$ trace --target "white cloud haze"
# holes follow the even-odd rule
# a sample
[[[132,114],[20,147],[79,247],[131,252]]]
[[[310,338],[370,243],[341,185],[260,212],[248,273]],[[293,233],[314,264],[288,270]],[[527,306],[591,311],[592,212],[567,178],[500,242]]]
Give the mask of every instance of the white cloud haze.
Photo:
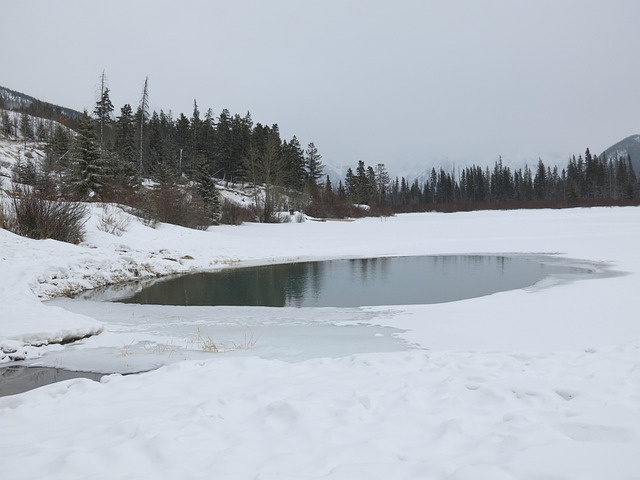
[[[100,73],[106,71],[116,114],[125,102],[137,106],[146,75],[149,79],[151,108],[190,115],[195,98],[202,112],[211,107],[216,115],[224,108],[240,115],[250,111],[255,122],[278,123],[284,140],[296,135],[303,144],[314,140],[326,163],[354,165],[360,158],[368,164],[385,163],[391,168],[412,164],[437,165],[444,162],[492,164],[501,154],[506,161],[537,161],[538,156],[563,163],[589,146],[596,154],[625,136],[640,132],[640,63],[638,59],[640,3],[634,0],[484,1],[296,1],[130,1],[91,2],[68,0],[23,0],[3,3],[0,36],[4,46],[0,85],[75,109],[93,109]]]

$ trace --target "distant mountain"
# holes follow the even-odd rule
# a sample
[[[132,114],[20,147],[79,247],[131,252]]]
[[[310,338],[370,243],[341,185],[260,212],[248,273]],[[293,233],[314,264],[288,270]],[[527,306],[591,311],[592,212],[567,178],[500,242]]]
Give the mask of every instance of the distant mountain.
[[[393,166],[385,165],[391,179],[404,177],[407,181],[412,182],[417,178],[421,184],[430,177],[431,167],[427,168],[421,165],[405,166]],[[357,161],[350,165],[334,165],[329,163],[325,164],[323,171],[324,176],[328,175],[333,186],[337,186],[340,181],[344,183],[349,167],[355,173],[358,165]],[[364,163],[368,166],[376,168],[376,165]]]
[[[409,182],[413,182],[416,178],[421,184],[429,178],[432,168],[439,170],[440,166],[417,163],[408,163],[406,164],[395,164],[391,165],[385,164],[389,175],[392,180],[403,177]],[[358,164],[357,160],[351,164],[345,165],[336,165],[329,163],[325,164],[323,171],[324,176],[328,175],[333,185],[337,186],[339,181],[344,182],[347,172],[350,167],[355,174]],[[446,161],[442,166],[448,172],[455,164]],[[376,167],[376,165],[365,162],[366,167]]]
[[[605,150],[602,154],[609,158],[614,158],[629,155],[636,175],[640,175],[640,135],[631,135]]]
[[[23,111],[35,116],[52,120],[60,121],[62,116],[72,120],[79,119],[82,115],[82,113],[72,109],[60,106],[39,100],[23,93],[19,92],[0,86],[0,108],[17,111]]]

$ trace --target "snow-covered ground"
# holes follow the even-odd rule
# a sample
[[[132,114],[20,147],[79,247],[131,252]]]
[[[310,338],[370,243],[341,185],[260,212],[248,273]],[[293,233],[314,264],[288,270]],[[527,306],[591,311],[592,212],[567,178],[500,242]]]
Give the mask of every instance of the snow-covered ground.
[[[78,378],[0,399],[0,465],[6,478],[133,478],[318,479],[639,479],[640,471],[640,322],[637,318],[640,265],[640,207],[402,215],[387,219],[214,227],[205,233],[162,224],[153,230],[133,218],[121,238],[99,230],[101,209],[94,205],[85,243],[79,246],[24,239],[0,229],[0,338],[5,360],[23,357],[45,364],[94,368],[166,366],[141,375],[105,377],[101,383]],[[622,273],[569,282],[547,282],[531,287],[453,303],[348,309],[185,309],[120,305],[69,300],[41,303],[41,299],[136,277],[253,264],[327,258],[459,253],[551,254],[583,263],[596,270]],[[205,330],[213,323],[225,325],[227,353],[206,352],[207,337],[223,330]],[[51,342],[98,333],[77,345],[59,346]],[[157,317],[174,323],[165,329]]]

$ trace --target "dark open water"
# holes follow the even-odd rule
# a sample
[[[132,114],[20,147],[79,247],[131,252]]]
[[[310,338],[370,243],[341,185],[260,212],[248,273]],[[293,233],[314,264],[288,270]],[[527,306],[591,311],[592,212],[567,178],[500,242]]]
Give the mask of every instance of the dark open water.
[[[528,287],[551,275],[567,275],[589,273],[585,269],[554,264],[537,257],[473,255],[428,256],[351,259],[296,263],[229,269],[218,272],[200,273],[165,279],[126,294],[117,301],[128,303],[191,306],[343,307],[424,304],[448,302],[487,295],[502,291]]]

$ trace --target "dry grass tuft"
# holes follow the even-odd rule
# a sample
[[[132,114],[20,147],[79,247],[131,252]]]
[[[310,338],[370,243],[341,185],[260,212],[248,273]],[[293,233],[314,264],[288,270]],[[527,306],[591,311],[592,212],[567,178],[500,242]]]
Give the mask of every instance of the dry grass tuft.
[[[97,229],[116,236],[122,236],[128,229],[130,223],[130,219],[117,209],[115,207],[108,205],[104,205],[102,214]]]

